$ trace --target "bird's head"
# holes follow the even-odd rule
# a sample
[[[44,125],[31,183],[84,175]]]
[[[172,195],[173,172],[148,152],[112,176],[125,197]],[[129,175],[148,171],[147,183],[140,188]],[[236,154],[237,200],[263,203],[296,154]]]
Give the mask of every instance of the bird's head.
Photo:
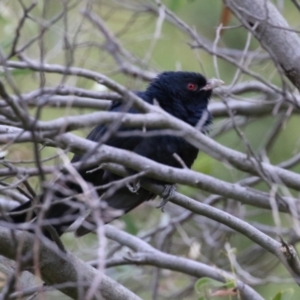
[[[213,89],[223,84],[223,81],[216,79],[207,80],[204,76],[198,73],[190,72],[164,72],[157,76],[157,77],[149,86],[146,92],[152,101],[156,100],[161,108],[178,118],[192,125],[196,125],[203,115],[203,113],[207,111],[207,106]]]

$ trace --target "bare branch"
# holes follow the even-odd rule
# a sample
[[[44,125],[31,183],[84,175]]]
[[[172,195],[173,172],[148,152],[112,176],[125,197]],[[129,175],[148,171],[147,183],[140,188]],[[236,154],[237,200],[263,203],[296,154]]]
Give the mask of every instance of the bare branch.
[[[59,290],[73,299],[83,299],[82,297],[88,289],[95,276],[101,276],[101,283],[97,291],[97,295],[101,296],[104,299],[110,300],[125,299],[136,300],[140,299],[139,297],[130,291],[104,274],[100,274],[97,270],[89,266],[79,259],[70,253],[62,255],[47,246],[40,241],[38,241],[39,245],[39,260],[41,276],[47,285],[51,285],[60,284]],[[1,245],[0,254],[14,260],[17,254],[17,248],[9,230],[4,228],[0,228],[0,233]],[[37,242],[32,234],[16,231],[15,236],[19,244],[22,240],[22,252],[25,257],[27,254],[32,253],[32,246]],[[28,269],[32,272],[36,272],[34,269]]]
[[[269,52],[272,58],[283,70],[285,74],[294,85],[300,90],[300,68],[299,64],[300,54],[300,39],[298,35],[290,29],[289,25],[271,1],[248,0],[242,2],[234,0],[226,0],[225,3],[234,13],[244,26],[252,32],[259,41],[262,46]]]

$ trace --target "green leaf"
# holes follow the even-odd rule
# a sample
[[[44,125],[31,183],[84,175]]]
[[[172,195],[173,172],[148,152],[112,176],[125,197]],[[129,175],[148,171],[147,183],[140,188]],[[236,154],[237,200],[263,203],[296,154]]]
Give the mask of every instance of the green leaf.
[[[226,286],[226,283],[223,283],[215,280],[211,278],[205,277],[203,277],[197,281],[195,285],[195,287],[196,291],[201,292],[205,290],[206,289],[210,288],[215,287],[215,288],[224,287],[225,284]]]
[[[292,295],[293,297],[294,291],[291,287],[290,289],[287,289],[279,292],[271,299],[274,300],[287,300],[291,299]]]
[[[224,283],[226,284],[223,284],[223,287],[227,289],[232,289],[236,287],[236,282],[233,278],[232,280],[229,280]]]
[[[203,277],[196,282],[195,286],[195,290],[200,296],[199,300],[204,294],[205,296],[207,292],[212,289],[221,289],[219,288],[226,289],[231,289],[236,287],[236,283],[234,279],[229,280],[224,283],[207,277]],[[206,299],[205,297],[202,299]],[[283,299],[286,300],[288,299]]]
[[[206,285],[211,282],[212,279],[210,278],[204,277],[200,279],[196,282],[196,286],[199,288],[200,288]]]

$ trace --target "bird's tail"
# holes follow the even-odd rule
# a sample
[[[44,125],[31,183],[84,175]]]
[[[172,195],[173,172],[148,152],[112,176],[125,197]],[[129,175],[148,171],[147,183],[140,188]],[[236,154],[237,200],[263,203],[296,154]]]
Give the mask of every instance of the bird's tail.
[[[100,219],[102,223],[108,223],[133,209],[145,201],[153,199],[154,195],[150,192],[142,188],[135,192],[130,190],[125,186],[109,189],[102,193],[89,194],[91,199],[86,199],[82,189],[76,184],[69,182],[63,182],[61,181],[56,183],[42,194],[31,201],[28,201],[13,209],[9,212],[8,216],[13,223],[23,223],[28,222],[34,219],[32,229],[35,226],[46,226],[51,225],[57,232],[60,236],[79,216],[87,215],[85,213],[87,206],[92,211],[81,223],[75,233],[78,237],[96,229]],[[119,179],[115,176],[111,178],[111,181]]]
[[[9,211],[5,216],[5,220],[9,221],[16,224],[31,222],[33,220],[30,231],[34,231],[34,227],[37,226],[45,227],[49,225],[53,226],[56,231],[60,235],[73,223],[78,215],[80,210],[85,208],[82,202],[78,202],[75,196],[76,189],[73,188],[70,194],[70,188],[62,188],[62,182],[57,182],[49,189],[45,189],[43,193],[33,199],[26,202]],[[42,231],[44,231],[42,227]]]

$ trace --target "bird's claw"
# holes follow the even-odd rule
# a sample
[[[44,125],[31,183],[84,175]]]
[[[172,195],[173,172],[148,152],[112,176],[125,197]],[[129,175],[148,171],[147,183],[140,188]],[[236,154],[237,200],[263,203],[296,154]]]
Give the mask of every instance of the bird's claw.
[[[163,213],[164,209],[164,208],[167,203],[172,197],[175,191],[176,191],[176,187],[173,185],[165,185],[165,188],[162,194],[161,195],[162,200],[160,204],[156,207],[159,208],[160,208]]]
[[[126,185],[129,191],[133,193],[137,193],[140,188],[140,181],[136,181],[138,182],[131,183],[127,183]]]

